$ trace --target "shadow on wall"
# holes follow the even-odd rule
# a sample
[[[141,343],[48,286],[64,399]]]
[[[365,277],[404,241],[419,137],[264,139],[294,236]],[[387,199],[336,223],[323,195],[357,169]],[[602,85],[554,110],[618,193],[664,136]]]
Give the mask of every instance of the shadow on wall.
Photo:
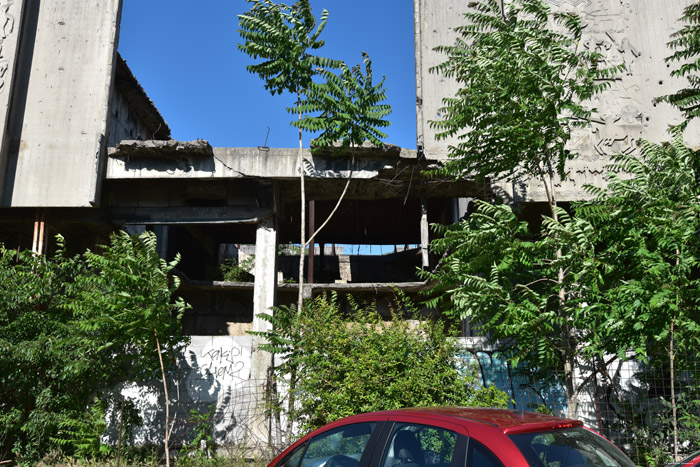
[[[190,443],[204,422],[208,425],[216,445],[234,445],[251,440],[250,427],[254,425],[254,417],[265,416],[256,412],[264,410],[264,404],[257,404],[264,396],[264,388],[262,382],[250,380],[252,338],[248,336],[193,336],[190,345],[178,359],[176,368],[168,373],[167,378],[170,403],[170,423],[172,427],[170,446],[175,450]],[[121,392],[127,400],[131,400],[140,414],[143,424],[133,428],[129,440],[130,445],[162,445],[165,431],[165,400],[161,380],[154,380],[148,384],[121,388]],[[109,426],[104,439],[111,444],[117,444],[119,425],[119,408],[108,417]],[[192,410],[196,415],[209,416],[205,418],[193,416]]]

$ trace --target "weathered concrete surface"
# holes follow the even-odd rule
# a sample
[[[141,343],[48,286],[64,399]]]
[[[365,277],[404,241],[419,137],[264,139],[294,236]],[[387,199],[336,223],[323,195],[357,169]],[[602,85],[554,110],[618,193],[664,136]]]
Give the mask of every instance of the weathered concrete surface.
[[[259,317],[262,313],[272,314],[276,301],[277,267],[277,232],[275,222],[275,218],[271,216],[260,221],[257,227],[256,250],[254,273],[255,279],[254,284],[253,307],[254,315],[252,328],[254,332],[265,332],[272,329],[272,323]],[[264,413],[266,409],[265,394],[268,385],[267,378],[269,372],[273,366],[273,355],[260,349],[260,344],[267,343],[266,338],[259,336],[253,336],[252,343],[251,372],[251,379],[259,383],[252,390],[258,394],[256,406],[251,406],[252,413]],[[254,439],[270,439],[272,435],[269,425],[264,417],[258,417],[249,427]]]
[[[6,130],[7,126],[16,67],[19,54],[17,53],[21,31],[21,25],[25,2],[20,0],[0,0],[0,193],[2,193],[3,182],[5,178],[6,162],[9,138]]]
[[[15,207],[69,207],[90,206],[98,203],[98,194],[106,145],[107,120],[121,9],[121,0],[27,0],[22,22],[22,35],[9,124],[9,139],[3,201],[1,205]]]
[[[213,156],[213,150],[210,144],[205,140],[197,140],[186,142],[169,139],[167,140],[127,140],[119,142],[116,147],[116,151],[124,158],[138,157],[151,158],[165,158],[183,156],[195,158],[200,157],[209,157]]]
[[[190,158],[183,150],[181,156],[169,146],[176,143],[142,141],[140,142],[123,142],[117,147],[110,150],[106,177],[110,179],[207,178],[233,178],[252,177],[286,179],[298,178],[299,174],[297,149],[289,148],[213,148],[213,156],[206,159],[198,148]],[[313,177],[346,178],[351,174],[352,165],[348,152],[337,156],[321,155],[314,156],[307,150],[303,151],[305,175]],[[389,151],[379,151],[375,149],[370,157],[365,150],[356,159],[356,166],[351,176],[356,179],[371,178],[387,167],[387,161],[396,161],[402,159],[416,159],[416,151],[404,149]],[[150,152],[146,158],[137,153],[142,150]],[[160,156],[156,158],[156,145],[163,145],[159,152]],[[202,142],[189,142],[184,145],[203,144]]]
[[[190,344],[178,359],[177,370],[168,379],[168,387],[174,431],[171,438],[171,445],[178,446],[192,441],[195,426],[190,422],[190,409],[204,414],[214,407],[214,419],[213,435],[217,444],[239,443],[243,440],[250,439],[249,426],[257,418],[264,418],[264,412],[256,412],[257,396],[251,389],[260,383],[251,379],[251,362],[252,340],[251,336],[192,336]],[[161,383],[155,381],[152,386],[130,386],[121,390],[122,394],[135,403],[143,420],[142,426],[135,429],[131,442],[135,444],[162,444],[164,417],[164,399]],[[118,426],[111,426],[112,442],[116,441]]]
[[[654,97],[672,93],[686,85],[685,81],[669,77],[671,69],[662,60],[672,52],[666,47],[670,35],[683,25],[677,20],[691,0],[639,0],[622,2],[618,0],[548,0],[554,9],[578,12],[586,25],[582,46],[589,49],[597,49],[603,54],[605,65],[626,64],[627,70],[613,84],[611,88],[595,98],[590,107],[597,108],[591,128],[579,130],[573,134],[570,149],[580,156],[569,163],[570,179],[557,186],[557,194],[560,200],[573,200],[585,197],[581,187],[586,184],[602,185],[606,166],[611,155],[635,151],[640,138],[658,142],[669,139],[667,132],[668,125],[680,123],[680,113],[667,104],[654,104]],[[444,61],[446,57],[432,50],[437,46],[453,43],[455,38],[454,28],[463,24],[466,3],[460,0],[414,0],[416,15],[416,51],[418,139],[428,159],[441,159],[447,157],[449,145],[457,140],[436,141],[435,130],[430,128],[429,121],[441,119],[440,110],[443,98],[453,96],[458,88],[456,83],[437,74],[429,73],[429,69]],[[519,201],[541,201],[546,199],[543,189],[537,181],[527,181],[517,187],[513,197]],[[697,133],[689,139],[689,144],[697,145],[700,141]]]

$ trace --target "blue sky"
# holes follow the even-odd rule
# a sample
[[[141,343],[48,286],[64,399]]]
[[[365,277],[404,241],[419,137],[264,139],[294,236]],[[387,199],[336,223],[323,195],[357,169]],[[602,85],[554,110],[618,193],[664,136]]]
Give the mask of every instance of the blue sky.
[[[272,96],[264,90],[262,81],[244,68],[252,61],[235,48],[239,41],[237,15],[249,10],[251,5],[244,0],[206,0],[202,2],[187,0],[124,0],[119,49],[135,75],[169,124],[174,138],[179,140],[206,139],[214,146],[251,147],[264,145],[268,126],[270,133],[267,145],[271,147],[295,147],[297,143],[296,131],[288,124],[292,118],[284,109],[294,101],[290,96]],[[389,103],[393,107],[386,142],[409,148],[415,148],[415,77],[413,23],[413,2],[409,0],[357,0],[351,1],[311,0],[317,17],[325,7],[331,15],[323,35],[327,45],[320,54],[345,61],[351,66],[361,61],[361,52],[366,50],[371,56],[375,78],[385,75]]]

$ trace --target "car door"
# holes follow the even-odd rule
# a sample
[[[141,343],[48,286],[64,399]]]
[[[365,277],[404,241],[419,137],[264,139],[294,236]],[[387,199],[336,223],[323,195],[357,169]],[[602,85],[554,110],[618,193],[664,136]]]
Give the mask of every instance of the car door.
[[[373,447],[380,435],[383,422],[369,421],[344,425],[316,434],[294,447],[276,463],[274,467],[367,467]]]

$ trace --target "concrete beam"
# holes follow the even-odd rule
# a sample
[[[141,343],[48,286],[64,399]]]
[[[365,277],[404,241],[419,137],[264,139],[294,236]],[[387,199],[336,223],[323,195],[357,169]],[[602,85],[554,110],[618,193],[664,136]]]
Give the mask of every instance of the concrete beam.
[[[16,65],[19,56],[18,49],[24,15],[25,0],[14,1],[2,0],[0,4],[0,24],[2,24],[2,41],[0,49],[0,174],[0,193],[2,193],[5,179],[5,173],[7,166],[8,146],[10,139],[7,130],[11,98],[14,85],[14,80]]]
[[[135,147],[129,141],[128,150],[111,149],[107,167],[106,179],[174,179],[178,178],[191,179],[201,178],[212,179],[232,179],[248,177],[257,177],[269,179],[297,179],[299,175],[297,160],[297,149],[285,148],[262,149],[258,148],[213,148],[213,156],[203,157],[200,150],[189,155],[187,151],[175,152],[166,144],[159,152],[149,144],[148,156],[134,156]],[[402,161],[417,161],[416,150],[398,148],[392,152],[374,148],[374,152],[367,151],[361,158],[357,158],[354,171],[351,162],[352,158],[349,154],[333,155],[312,155],[308,150],[304,151],[304,169],[307,176],[313,178],[339,178],[368,179],[376,177],[379,173],[397,165]],[[144,146],[151,142],[141,142]]]
[[[273,208],[259,208],[226,206],[224,207],[117,207],[109,209],[108,219],[113,223],[121,225],[138,224],[169,224],[173,225],[184,224],[223,224],[256,223],[261,219],[271,216]]]
[[[2,204],[9,207],[90,207],[99,203],[99,195],[106,152],[106,135],[121,10],[121,0],[27,0],[22,19],[22,34],[7,126],[9,141]],[[10,3],[3,0],[0,5]]]
[[[425,269],[429,267],[429,234],[428,213],[428,209],[427,202],[425,196],[421,196],[421,213],[420,222],[421,244],[421,250],[422,268]]]

